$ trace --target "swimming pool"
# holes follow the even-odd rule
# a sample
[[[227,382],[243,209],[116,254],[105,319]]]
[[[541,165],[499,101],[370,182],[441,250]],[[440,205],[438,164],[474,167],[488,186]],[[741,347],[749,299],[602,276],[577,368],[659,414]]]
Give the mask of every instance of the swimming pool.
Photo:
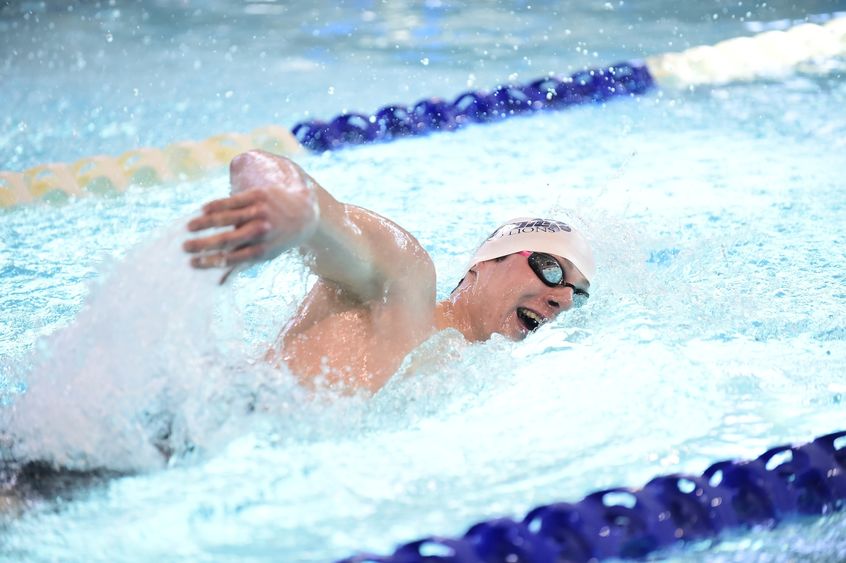
[[[835,60],[782,80],[685,92],[655,92],[643,98],[530,117],[438,136],[301,158],[303,165],[337,196],[391,216],[417,235],[436,260],[440,296],[450,291],[470,250],[499,221],[521,211],[554,212],[586,228],[596,246],[600,276],[591,304],[517,345],[500,340],[466,348],[451,334],[438,335],[418,352],[427,368],[398,377],[373,399],[309,397],[284,376],[253,362],[307,288],[308,279],[295,261],[285,260],[246,272],[225,292],[212,279],[184,268],[176,229],[201,201],[227,192],[225,176],[60,206],[7,210],[0,221],[4,397],[18,408],[3,418],[24,439],[15,453],[79,468],[104,467],[133,474],[78,491],[70,502],[39,501],[3,528],[2,553],[7,559],[243,559],[332,560],[362,549],[381,552],[424,534],[458,534],[478,519],[525,513],[529,507],[613,485],[640,485],[658,473],[699,472],[716,459],[753,457],[774,444],[803,441],[843,426],[844,311],[843,180],[846,83]],[[269,3],[175,7],[101,6],[24,16],[5,8],[4,76],[21,88],[1,93],[6,108],[1,168],[5,169],[252,127],[276,118],[290,124],[309,112],[320,116],[466,89],[496,84],[514,74],[522,78],[667,50],[666,42],[707,43],[804,15],[780,5],[701,9],[595,4],[554,9],[547,5],[447,6],[431,3],[390,8],[368,3],[341,8],[292,9]],[[846,549],[846,520],[838,514],[668,554],[677,560],[838,559]],[[83,65],[65,66],[76,54],[45,41],[51,35],[81,38]],[[176,449],[175,461],[165,469],[154,443]],[[803,8],[814,13],[843,9],[836,2],[818,2]],[[167,423],[174,429],[166,441],[156,435]],[[23,97],[34,89],[44,108]],[[149,79],[142,69],[162,68]]]

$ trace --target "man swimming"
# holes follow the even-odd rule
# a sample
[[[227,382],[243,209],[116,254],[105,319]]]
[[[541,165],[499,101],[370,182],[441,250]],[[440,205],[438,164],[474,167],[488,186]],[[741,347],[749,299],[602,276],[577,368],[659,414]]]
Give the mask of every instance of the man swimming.
[[[454,327],[470,342],[485,341],[495,332],[517,341],[562,312],[585,302],[596,267],[586,240],[568,224],[552,220],[519,217],[500,226],[477,250],[460,283],[446,300],[436,302],[435,264],[419,242],[399,225],[371,211],[337,201],[292,160],[261,151],[250,151],[234,158],[230,167],[232,196],[207,203],[199,216],[187,223],[191,233],[225,226],[229,229],[186,241],[184,246],[195,268],[229,268],[220,283],[236,268],[269,259],[296,247],[318,279],[265,358],[274,364],[284,364],[306,383],[322,375],[331,384],[339,383],[376,392],[396,372],[406,355],[436,331]]]

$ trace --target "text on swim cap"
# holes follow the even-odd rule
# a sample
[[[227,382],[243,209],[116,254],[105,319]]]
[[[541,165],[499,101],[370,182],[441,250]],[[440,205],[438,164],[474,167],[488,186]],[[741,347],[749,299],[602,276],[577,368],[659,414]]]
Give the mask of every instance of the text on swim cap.
[[[569,232],[573,231],[568,224],[556,220],[540,219],[529,219],[529,220],[508,224],[496,230],[487,240],[526,233],[544,232],[553,233],[561,231]]]

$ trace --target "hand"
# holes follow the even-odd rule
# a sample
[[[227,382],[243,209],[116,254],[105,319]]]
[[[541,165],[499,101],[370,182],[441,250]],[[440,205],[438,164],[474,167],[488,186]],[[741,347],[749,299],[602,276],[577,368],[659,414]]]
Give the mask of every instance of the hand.
[[[207,203],[202,209],[202,214],[188,222],[188,231],[196,232],[211,228],[234,227],[230,230],[186,241],[183,246],[185,251],[197,255],[191,258],[191,266],[202,269],[220,267],[229,268],[220,281],[221,285],[234,270],[259,261],[272,259],[284,251],[299,245],[316,230],[319,213],[314,182],[298,165],[287,159],[259,151],[251,151],[233,159],[230,169],[232,196]]]

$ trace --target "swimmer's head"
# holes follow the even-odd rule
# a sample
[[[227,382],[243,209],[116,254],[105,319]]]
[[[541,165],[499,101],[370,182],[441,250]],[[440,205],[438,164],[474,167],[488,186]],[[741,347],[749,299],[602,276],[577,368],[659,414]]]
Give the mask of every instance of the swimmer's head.
[[[466,270],[466,274],[452,294],[451,300],[469,313],[470,327],[464,335],[472,340],[486,340],[495,332],[514,340],[520,340],[543,324],[584,301],[595,273],[595,264],[591,250],[584,237],[568,224],[556,220],[522,217],[511,220],[497,228],[475,252]]]
[[[479,247],[472,258],[465,271],[469,271],[475,264],[524,251],[542,252],[564,258],[570,262],[589,283],[595,276],[595,263],[592,252],[585,238],[573,227],[563,222],[549,219],[521,217],[510,220],[496,229]]]

